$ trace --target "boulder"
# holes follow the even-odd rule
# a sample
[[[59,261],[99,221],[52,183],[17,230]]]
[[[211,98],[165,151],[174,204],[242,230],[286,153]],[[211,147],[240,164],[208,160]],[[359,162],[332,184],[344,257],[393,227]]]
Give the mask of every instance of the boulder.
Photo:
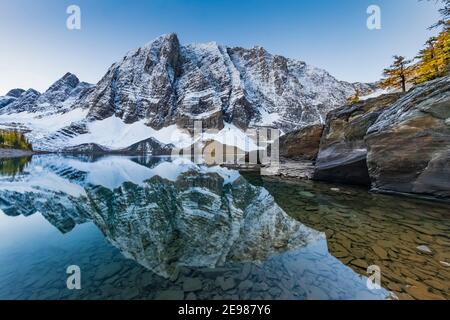
[[[283,158],[295,160],[309,160],[313,161],[316,160],[319,151],[319,147],[322,134],[324,127],[321,123],[317,125],[312,125],[296,131],[291,132],[281,137],[279,146],[280,148],[280,156]]]
[[[367,160],[369,173],[374,190],[426,195],[441,198],[450,198],[450,128],[449,124],[450,112],[450,77],[444,77],[424,84],[414,88],[382,113],[374,124],[369,128],[365,139],[368,149],[368,156]]]
[[[347,105],[337,109],[328,114],[325,127],[322,136],[314,174],[314,179],[319,180],[370,186],[370,179],[366,162],[367,152],[367,147],[364,140],[367,130],[378,118],[381,113],[395,102],[401,95],[397,93],[393,93],[374,98],[356,103],[352,105]]]

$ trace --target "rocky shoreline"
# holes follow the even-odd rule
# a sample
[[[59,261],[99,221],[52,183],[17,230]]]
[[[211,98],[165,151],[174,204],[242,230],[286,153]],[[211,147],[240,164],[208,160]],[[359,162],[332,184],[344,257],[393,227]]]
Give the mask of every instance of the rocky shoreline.
[[[313,161],[314,171],[311,177],[303,171],[297,177],[321,181],[366,186],[375,192],[410,196],[420,198],[441,200],[446,202],[450,201],[450,77],[444,77],[413,88],[405,94],[389,94],[336,109],[329,114],[319,140],[317,138],[320,128],[312,126],[290,134],[280,139],[280,154],[283,158],[279,175],[286,176],[284,167],[301,167],[304,161]],[[295,176],[295,170],[288,175]]]

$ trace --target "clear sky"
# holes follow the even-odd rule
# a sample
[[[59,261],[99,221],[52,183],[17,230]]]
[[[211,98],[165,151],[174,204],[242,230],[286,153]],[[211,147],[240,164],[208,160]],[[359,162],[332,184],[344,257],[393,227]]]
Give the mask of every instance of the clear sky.
[[[0,96],[15,87],[32,88],[42,91],[68,71],[76,74],[81,80],[96,83],[105,73],[110,65],[121,58],[128,50],[141,46],[163,33],[176,32],[182,44],[216,41],[222,45],[249,47],[259,45],[264,47],[270,52],[301,60],[327,70],[339,79],[350,81],[374,81],[379,79],[383,68],[390,64],[392,55],[397,54],[413,57],[433,32],[426,29],[438,19],[437,8],[434,1],[404,0],[127,0],[0,0]],[[371,30],[366,27],[367,7],[372,4],[380,5],[382,16],[382,30]],[[66,9],[71,3],[81,7],[81,30],[67,30],[66,25]]]

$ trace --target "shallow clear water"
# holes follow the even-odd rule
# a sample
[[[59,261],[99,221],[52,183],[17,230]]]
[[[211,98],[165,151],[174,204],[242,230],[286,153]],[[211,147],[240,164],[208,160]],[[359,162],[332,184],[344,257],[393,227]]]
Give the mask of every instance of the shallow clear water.
[[[68,158],[52,155],[0,162],[0,299],[384,299],[396,296],[401,299],[414,298],[449,298],[450,271],[449,267],[450,205],[370,194],[366,190],[318,183],[283,181],[216,167],[198,166],[185,159],[149,158],[136,157]],[[75,264],[81,269],[81,290],[68,290],[66,268]],[[372,290],[367,287],[368,265],[378,265],[381,270],[381,288]]]

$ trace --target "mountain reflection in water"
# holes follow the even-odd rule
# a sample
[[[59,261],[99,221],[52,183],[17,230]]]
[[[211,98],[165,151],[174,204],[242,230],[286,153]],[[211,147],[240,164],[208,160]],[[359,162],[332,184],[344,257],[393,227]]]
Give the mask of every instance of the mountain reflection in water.
[[[0,298],[5,299],[100,299],[308,299],[382,299],[390,297],[385,289],[369,290],[366,285],[366,278],[345,265],[328,252],[326,235],[303,224],[286,214],[264,187],[249,183],[239,172],[225,168],[197,165],[184,158],[106,157],[96,159],[45,155],[33,157],[32,162],[12,178],[8,176],[0,177],[0,242]],[[73,264],[81,266],[82,275],[82,290],[72,292],[66,288],[66,267]]]

